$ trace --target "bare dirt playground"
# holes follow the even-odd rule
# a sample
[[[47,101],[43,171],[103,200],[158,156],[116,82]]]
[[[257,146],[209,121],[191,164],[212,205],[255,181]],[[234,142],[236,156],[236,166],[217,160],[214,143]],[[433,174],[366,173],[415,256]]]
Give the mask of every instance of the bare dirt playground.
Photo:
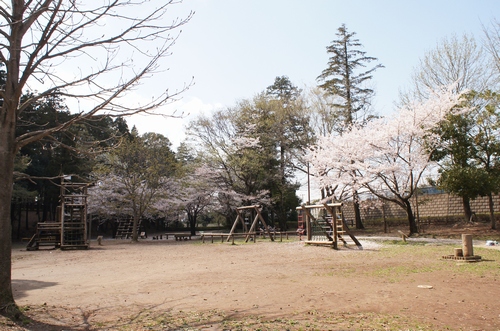
[[[203,243],[199,240],[183,241],[149,239],[133,244],[123,240],[106,239],[101,247],[94,242],[89,250],[64,251],[53,249],[26,251],[22,245],[16,245],[13,250],[13,288],[16,301],[26,314],[15,323],[0,316],[0,330],[500,330],[500,252],[493,247],[486,248],[483,241],[474,241],[474,253],[483,256],[483,262],[463,264],[441,259],[442,254],[453,254],[453,246],[436,243],[397,245],[365,239],[361,240],[365,249],[359,250],[354,246],[335,251],[326,247],[308,246],[295,239],[276,243],[262,238],[255,243]]]

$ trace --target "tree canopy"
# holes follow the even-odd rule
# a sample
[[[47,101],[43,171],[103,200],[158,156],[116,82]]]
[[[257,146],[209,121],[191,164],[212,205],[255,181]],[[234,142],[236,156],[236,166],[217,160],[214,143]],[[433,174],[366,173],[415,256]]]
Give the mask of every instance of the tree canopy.
[[[168,208],[169,193],[174,194],[171,189],[177,169],[177,162],[174,154],[170,148],[170,141],[164,136],[153,133],[149,133],[139,136],[133,129],[131,137],[124,138],[119,146],[101,157],[102,161],[97,164],[92,178],[97,184],[89,190],[89,210],[98,215],[110,216],[112,215],[129,217],[133,218],[133,231],[132,240],[137,241],[139,220],[148,213],[152,214],[163,211]]]
[[[434,91],[431,98],[424,102],[416,102],[399,109],[398,113],[391,119],[381,118],[371,122],[363,127],[355,127],[340,136],[334,135],[320,138],[311,155],[311,161],[315,174],[321,181],[323,187],[334,185],[351,187],[355,190],[366,190],[378,197],[385,200],[394,202],[405,210],[407,214],[410,235],[418,232],[410,200],[414,194],[425,172],[430,166],[432,153],[429,146],[437,147],[438,140],[436,136],[432,134],[432,129],[439,123],[444,120],[451,110],[456,108],[460,101],[460,95],[454,94],[447,90]],[[352,181],[354,172],[356,181]]]

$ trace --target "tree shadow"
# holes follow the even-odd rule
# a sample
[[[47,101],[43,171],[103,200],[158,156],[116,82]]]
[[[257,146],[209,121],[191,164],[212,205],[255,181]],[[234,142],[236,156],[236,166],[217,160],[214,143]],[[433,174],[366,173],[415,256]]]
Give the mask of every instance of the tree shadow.
[[[23,297],[27,295],[27,292],[32,290],[49,287],[54,286],[58,284],[57,282],[47,282],[35,280],[19,280],[13,279],[12,282],[12,287],[14,295],[15,298],[18,299]]]
[[[47,322],[39,321],[29,316],[23,312],[18,306],[13,306],[5,309],[0,310],[0,327],[5,325],[8,329],[15,330],[45,331],[47,330],[56,331],[81,331],[83,327],[77,327],[60,324],[55,324]],[[83,328],[83,330],[87,330],[89,328]]]
[[[43,305],[23,306],[13,306],[7,310],[0,311],[0,330],[6,326],[9,330],[52,331],[68,331],[138,329],[148,328],[154,330],[162,330],[169,331],[185,329],[199,329],[216,330],[227,329],[226,322],[230,325],[229,329],[239,329],[246,324],[258,325],[260,321],[253,307],[243,307],[229,311],[216,309],[192,311],[183,309],[177,303],[183,299],[173,300],[166,299],[162,303],[150,305],[108,306],[91,309],[85,309],[81,307],[68,307]],[[286,318],[285,314],[274,313],[267,319]],[[273,307],[260,306],[266,310]],[[117,310],[121,313],[116,315]]]

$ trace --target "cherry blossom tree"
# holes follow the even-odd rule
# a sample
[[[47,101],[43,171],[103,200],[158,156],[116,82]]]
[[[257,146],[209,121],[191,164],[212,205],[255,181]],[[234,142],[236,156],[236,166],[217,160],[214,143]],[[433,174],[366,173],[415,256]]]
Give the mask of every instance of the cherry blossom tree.
[[[188,134],[195,143],[191,147],[199,153],[200,163],[212,169],[212,174],[217,177],[215,183],[217,191],[215,198],[218,202],[218,208],[227,218],[229,223],[232,219],[235,207],[258,202],[270,205],[269,192],[265,185],[275,177],[274,169],[270,168],[274,159],[269,150],[262,146],[261,137],[255,134],[259,129],[255,123],[249,123],[248,119],[241,118],[240,109],[227,109],[214,112],[211,118],[202,115],[190,124]]]
[[[356,190],[365,190],[384,200],[394,202],[407,212],[410,235],[418,232],[418,230],[410,201],[416,190],[419,182],[432,165],[431,156],[439,140],[432,134],[431,129],[445,119],[446,113],[463,111],[456,107],[459,103],[460,96],[449,89],[441,89],[430,93],[430,98],[423,102],[406,103],[391,119],[383,118],[370,122],[366,127],[355,127],[341,136],[322,137],[312,151],[310,157],[311,163],[322,187],[331,186],[351,187]],[[356,173],[355,182],[351,173]]]
[[[208,197],[210,211],[218,213],[225,216],[229,224],[234,218],[235,208],[243,205],[254,204],[270,205],[269,191],[260,189],[254,183],[253,169],[244,162],[251,162],[251,158],[246,152],[247,150],[254,151],[250,156],[256,155],[255,151],[259,151],[260,145],[259,139],[249,136],[244,131],[239,135],[233,134],[227,123],[216,122],[216,125],[230,130],[223,130],[225,134],[219,132],[212,135],[211,130],[218,130],[207,123],[202,126],[199,118],[198,122],[199,128],[205,128],[206,132],[202,135],[205,148],[210,146],[211,152],[193,156],[196,151],[184,145],[182,149],[190,155],[181,157],[185,160],[183,167],[184,176],[178,180],[177,197],[171,201],[187,213],[194,231],[195,218],[190,218],[198,209],[208,209],[202,206]],[[247,129],[251,131],[256,128],[250,124]],[[260,166],[256,163],[255,167]]]
[[[211,168],[202,165],[202,166],[195,168],[195,169],[176,181],[176,194],[169,199],[169,202],[173,208],[184,211],[187,215],[191,234],[195,236],[196,226],[198,216],[211,207],[215,207],[216,203],[215,196],[217,192],[217,176]]]
[[[97,185],[89,190],[89,211],[105,215],[127,216],[133,218],[133,230],[132,241],[138,241],[138,221],[144,216],[153,212],[155,206],[162,205],[161,201],[167,199],[172,192],[170,188],[177,167],[174,153],[170,149],[170,141],[160,134],[147,133],[139,137],[133,129],[131,138],[125,138],[121,145],[107,155],[104,155],[105,161],[99,165],[94,173]]]

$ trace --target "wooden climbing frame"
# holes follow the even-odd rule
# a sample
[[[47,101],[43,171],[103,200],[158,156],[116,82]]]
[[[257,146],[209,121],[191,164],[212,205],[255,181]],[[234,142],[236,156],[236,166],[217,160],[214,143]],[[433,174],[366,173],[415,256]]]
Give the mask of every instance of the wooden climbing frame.
[[[87,249],[90,244],[90,227],[87,221],[87,189],[90,183],[79,183],[71,181],[71,177],[62,176],[60,188],[60,206],[58,206],[57,222],[42,222],[37,224],[37,230],[27,245],[27,250],[38,250],[40,246],[52,246],[63,249]]]
[[[306,244],[325,245],[331,245],[334,249],[338,249],[338,240],[342,241],[344,245],[348,245],[343,235],[347,234],[360,250],[363,247],[349,229],[342,213],[342,203],[325,203],[318,205],[303,205],[296,208],[301,214],[302,220],[306,227],[305,229],[307,237]]]

